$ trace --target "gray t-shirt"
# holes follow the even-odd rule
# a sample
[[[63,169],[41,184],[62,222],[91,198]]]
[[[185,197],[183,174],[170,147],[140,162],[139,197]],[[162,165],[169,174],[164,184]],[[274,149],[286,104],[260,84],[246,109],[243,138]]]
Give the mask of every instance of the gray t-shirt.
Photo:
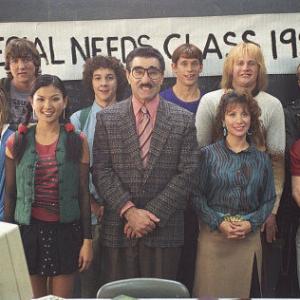
[[[23,121],[26,113],[26,105],[29,100],[30,92],[22,92],[17,90],[13,84],[11,84],[10,87],[10,96],[9,107],[10,113],[9,122],[11,126],[12,127],[16,129],[18,125],[19,124]]]

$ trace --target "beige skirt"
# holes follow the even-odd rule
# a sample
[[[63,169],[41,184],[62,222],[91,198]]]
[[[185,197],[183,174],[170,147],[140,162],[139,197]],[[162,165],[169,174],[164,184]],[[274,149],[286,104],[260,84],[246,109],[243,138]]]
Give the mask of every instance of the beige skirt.
[[[201,223],[198,241],[197,255],[193,296],[197,298],[206,296],[210,297],[225,298],[249,298],[250,294],[254,257],[256,257],[259,280],[261,283],[261,276],[262,254],[260,235],[259,229],[254,233],[249,233],[244,240],[231,240],[226,238],[223,234],[218,231],[211,231],[207,225]]]

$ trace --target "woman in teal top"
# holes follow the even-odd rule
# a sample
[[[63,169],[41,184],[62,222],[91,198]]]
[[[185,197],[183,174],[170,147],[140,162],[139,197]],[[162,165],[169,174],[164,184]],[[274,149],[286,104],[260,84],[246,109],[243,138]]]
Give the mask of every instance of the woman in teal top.
[[[258,150],[263,138],[259,120],[260,110],[255,100],[249,95],[241,95],[231,91],[222,96],[216,119],[216,135],[225,135],[217,142],[201,149],[198,185],[192,202],[200,218],[200,231],[198,241],[198,246],[194,292],[194,297],[208,296],[215,297],[238,297],[247,298],[251,296],[260,297],[260,281],[261,259],[260,228],[272,210],[275,198],[275,191],[271,165],[268,155]]]

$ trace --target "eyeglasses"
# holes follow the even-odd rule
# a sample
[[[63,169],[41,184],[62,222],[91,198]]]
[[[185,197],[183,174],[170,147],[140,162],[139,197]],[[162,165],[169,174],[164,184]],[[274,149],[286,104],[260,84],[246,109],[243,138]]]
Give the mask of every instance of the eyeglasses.
[[[161,70],[155,67],[144,68],[142,67],[134,67],[131,72],[132,76],[136,79],[142,79],[144,76],[145,72],[147,72],[148,77],[153,80],[157,80],[160,79],[162,73]]]

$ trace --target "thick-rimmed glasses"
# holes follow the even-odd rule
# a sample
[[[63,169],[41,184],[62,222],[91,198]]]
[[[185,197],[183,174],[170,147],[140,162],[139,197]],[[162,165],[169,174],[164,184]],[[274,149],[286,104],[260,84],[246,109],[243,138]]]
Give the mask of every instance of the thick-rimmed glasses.
[[[134,67],[131,72],[132,76],[136,79],[142,79],[144,76],[145,72],[147,72],[148,77],[153,80],[159,80],[162,74],[161,70],[155,67],[144,68],[142,67]]]

